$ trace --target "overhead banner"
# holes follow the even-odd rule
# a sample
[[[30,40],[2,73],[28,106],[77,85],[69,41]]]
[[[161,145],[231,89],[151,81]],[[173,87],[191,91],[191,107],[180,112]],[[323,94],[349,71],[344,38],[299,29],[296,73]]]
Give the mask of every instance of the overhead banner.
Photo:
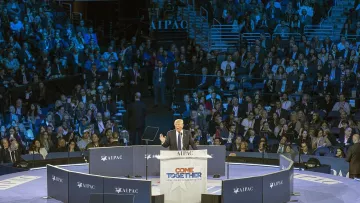
[[[89,151],[89,173],[92,174],[105,176],[118,177],[127,176],[133,174],[133,147],[106,147],[104,148],[91,148]]]
[[[264,175],[262,179],[263,181],[263,203],[275,203],[286,202],[290,201],[290,180],[289,176],[290,176],[289,170],[285,170],[274,173],[265,175]]]
[[[165,21],[160,20],[158,21],[152,21],[151,24],[151,30],[181,30],[188,29],[188,22],[185,20],[178,21],[172,20],[163,20]]]
[[[225,176],[225,165],[226,153],[226,149],[224,145],[216,146],[203,145],[199,145],[198,148],[199,149],[207,149],[208,155],[209,155],[213,158],[209,158],[208,161],[207,172],[208,170],[208,175],[218,175]]]
[[[103,192],[103,177],[94,175],[85,174],[74,172],[69,172],[69,201],[70,203],[74,202],[90,202],[90,195],[95,193],[99,193],[102,194]]]
[[[226,180],[222,181],[222,193],[223,203],[237,203],[241,202],[258,203],[262,203],[262,197],[263,183],[262,176],[258,176],[260,177],[253,177],[238,179],[234,179]]]
[[[60,168],[49,165],[47,165],[47,193],[48,197],[49,197],[59,200],[63,202],[69,202],[69,193],[68,189],[69,173],[68,171]]]
[[[113,178],[108,177],[104,178],[104,202],[114,202],[116,198],[118,201],[119,195],[133,195],[135,200],[134,203],[150,203],[151,201],[151,181],[141,180],[130,179],[114,178]]]

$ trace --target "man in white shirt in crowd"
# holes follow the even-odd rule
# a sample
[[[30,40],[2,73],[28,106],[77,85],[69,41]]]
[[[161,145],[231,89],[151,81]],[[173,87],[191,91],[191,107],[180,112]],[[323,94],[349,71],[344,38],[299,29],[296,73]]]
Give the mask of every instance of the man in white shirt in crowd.
[[[230,65],[232,71],[233,69],[234,71],[236,64],[232,61],[232,57],[233,56],[229,55],[227,56],[227,60],[222,62],[221,65],[221,69],[225,72],[227,65]]]

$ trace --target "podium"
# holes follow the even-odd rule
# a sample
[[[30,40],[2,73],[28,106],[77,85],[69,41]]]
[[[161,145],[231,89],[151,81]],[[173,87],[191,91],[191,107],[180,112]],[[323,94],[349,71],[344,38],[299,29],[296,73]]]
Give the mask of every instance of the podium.
[[[207,191],[207,159],[212,157],[207,154],[207,150],[172,151],[166,150],[162,150],[159,157],[160,161],[160,191],[164,196],[166,203],[201,203],[201,195]]]

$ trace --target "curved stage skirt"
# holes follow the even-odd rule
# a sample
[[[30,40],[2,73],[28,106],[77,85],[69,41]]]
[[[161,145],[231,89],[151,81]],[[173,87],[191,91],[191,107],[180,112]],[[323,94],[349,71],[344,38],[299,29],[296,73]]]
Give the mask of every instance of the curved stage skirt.
[[[350,179],[342,177],[319,173],[295,170],[294,173],[294,192],[299,196],[292,196],[290,200],[295,200],[300,203],[360,203],[360,182]],[[30,171],[16,173],[0,176],[0,202],[13,203],[17,202],[40,203],[61,202],[53,199],[46,199],[47,193],[47,170],[45,167],[30,170]],[[242,178],[262,175],[279,171],[278,167],[262,165],[229,163],[229,178]],[[208,176],[208,181],[207,190],[208,194],[221,194],[221,180],[226,179],[226,175],[218,180]],[[89,169],[88,164],[80,164],[76,165],[65,165],[60,167],[67,170],[77,172],[88,173]],[[159,177],[149,177],[152,182],[152,195],[160,195]]]

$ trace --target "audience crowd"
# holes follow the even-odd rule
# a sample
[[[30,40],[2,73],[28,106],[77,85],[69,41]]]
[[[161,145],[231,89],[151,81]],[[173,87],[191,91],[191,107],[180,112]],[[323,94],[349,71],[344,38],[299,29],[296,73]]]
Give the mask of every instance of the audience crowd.
[[[327,37],[323,40],[316,38],[310,39],[303,35],[300,42],[292,38],[286,39],[280,34],[273,41],[263,34],[254,43],[242,42],[236,50],[228,50],[224,53],[214,50],[208,52],[195,42],[184,45],[173,44],[168,47],[155,47],[151,40],[141,41],[134,36],[129,43],[124,39],[117,44],[114,39],[108,44],[100,44],[102,36],[82,20],[76,25],[60,12],[56,4],[47,5],[42,1],[23,1],[9,0],[1,1],[0,54],[0,109],[1,163],[19,162],[21,153],[40,154],[45,158],[48,153],[55,152],[80,151],[95,147],[124,145],[132,141],[123,138],[125,126],[119,126],[117,120],[119,105],[126,107],[132,100],[136,92],[154,96],[154,108],[165,107],[174,111],[174,115],[183,117],[197,144],[226,145],[228,151],[290,153],[297,151],[304,154],[311,154],[320,148],[333,146],[336,157],[344,157],[347,149],[352,143],[351,136],[360,132],[360,114],[357,110],[360,82],[360,48],[342,36],[340,42]],[[305,1],[301,4],[288,3],[285,10],[275,2],[256,5],[256,1],[240,1],[235,6],[233,0],[218,7],[225,23],[234,24],[237,32],[252,32],[256,30],[279,33],[294,32],[302,33],[303,25],[315,23],[326,13],[326,7],[319,6],[318,1]],[[51,92],[47,88],[47,81],[64,79],[78,74],[83,79],[73,89],[71,94]],[[10,98],[12,90],[23,86],[27,87],[21,98]],[[213,11],[213,15],[219,15],[219,11]],[[240,18],[238,22],[232,19]]]

